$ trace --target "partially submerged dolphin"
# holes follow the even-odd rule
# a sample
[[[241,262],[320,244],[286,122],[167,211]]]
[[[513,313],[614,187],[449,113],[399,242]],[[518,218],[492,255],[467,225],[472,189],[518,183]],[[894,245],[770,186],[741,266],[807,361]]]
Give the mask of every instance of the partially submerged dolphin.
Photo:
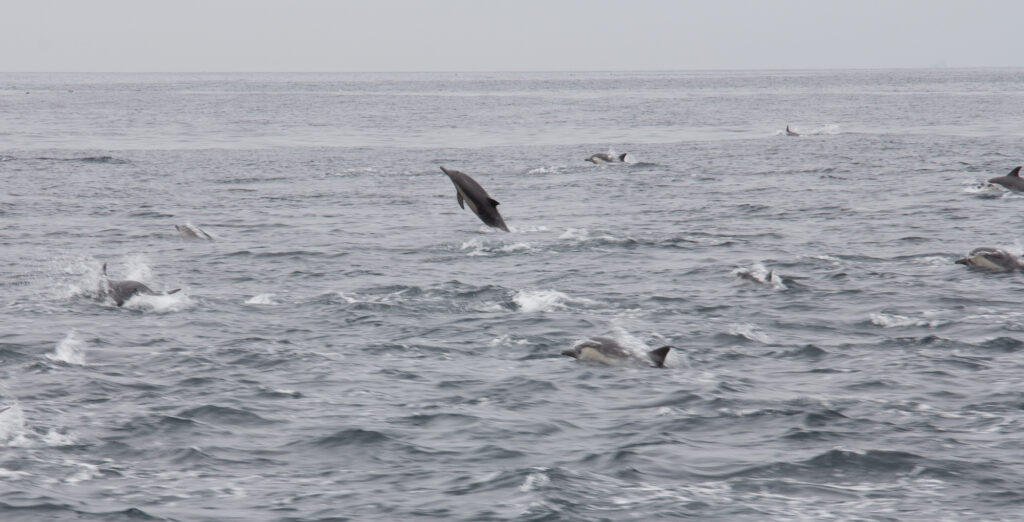
[[[766,274],[762,272],[750,269],[740,269],[733,272],[741,279],[754,283],[770,286],[785,288],[785,287],[782,277],[774,273],[774,270],[769,270]]]
[[[1018,166],[1011,171],[1006,175],[994,178],[987,181],[990,183],[997,184],[1005,187],[1011,190],[1018,191],[1024,191],[1024,180],[1020,176],[1021,166]]]
[[[179,225],[175,224],[176,229],[182,237],[193,239],[208,240],[213,240],[213,237],[203,230],[198,227],[191,224]]]
[[[166,292],[155,292],[143,283],[132,280],[110,280],[106,271],[106,263],[104,263],[102,269],[103,280],[100,284],[98,293],[100,298],[110,297],[119,307],[135,295],[171,295],[181,290],[176,289]]]
[[[785,131],[787,136],[800,136],[800,134],[790,129],[789,125],[787,125]]]
[[[1024,268],[1024,263],[1016,256],[1004,250],[990,247],[980,247],[971,251],[969,255],[955,261],[956,264],[962,264],[971,267],[989,270],[993,271],[1006,272],[1017,270]]]
[[[615,339],[604,337],[594,337],[561,352],[561,354],[573,357],[579,360],[592,361],[612,365],[623,365],[633,363],[646,364],[662,369],[666,358],[671,346],[665,346],[649,351],[642,358],[630,350],[622,346]]]
[[[625,162],[625,159],[628,153],[623,153],[616,157],[610,155],[606,153],[597,153],[584,160],[597,164],[608,163]]]
[[[457,194],[457,200],[461,208],[465,209],[467,203],[470,208],[483,222],[489,226],[501,229],[508,232],[508,228],[497,209],[498,201],[491,198],[488,194],[474,179],[462,172],[440,166],[441,170],[449,177],[455,186]]]

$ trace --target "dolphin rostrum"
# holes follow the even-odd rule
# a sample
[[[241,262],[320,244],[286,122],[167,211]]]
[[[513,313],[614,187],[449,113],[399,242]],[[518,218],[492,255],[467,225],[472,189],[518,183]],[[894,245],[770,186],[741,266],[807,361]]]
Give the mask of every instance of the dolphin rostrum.
[[[181,290],[176,289],[166,292],[155,292],[143,283],[132,280],[112,280],[107,276],[106,267],[106,263],[104,263],[102,269],[103,280],[100,285],[99,292],[100,298],[110,297],[116,304],[119,307],[135,295],[171,295]]]
[[[487,226],[498,228],[508,232],[509,230],[497,208],[498,201],[490,197],[486,191],[473,179],[465,173],[440,166],[441,170],[449,177],[455,186],[460,207],[464,209],[466,204]]]
[[[592,361],[612,365],[624,365],[632,362],[651,365],[658,368],[663,368],[666,357],[671,347],[665,346],[646,352],[642,358],[628,349],[622,346],[615,339],[604,337],[594,337],[571,348],[561,351],[562,355],[570,356],[579,360]]]
[[[988,180],[989,183],[998,184],[1014,191],[1024,191],[1024,180],[1020,176],[1021,166],[1018,166],[1011,171],[1006,175],[994,178]]]
[[[606,153],[597,153],[584,160],[597,164],[607,163],[624,162],[626,157],[628,153],[623,153],[616,157]]]
[[[1007,272],[1022,269],[1024,266],[1019,258],[1004,250],[990,247],[980,247],[971,251],[969,255],[955,261],[956,264],[961,264],[972,267],[994,271]]]

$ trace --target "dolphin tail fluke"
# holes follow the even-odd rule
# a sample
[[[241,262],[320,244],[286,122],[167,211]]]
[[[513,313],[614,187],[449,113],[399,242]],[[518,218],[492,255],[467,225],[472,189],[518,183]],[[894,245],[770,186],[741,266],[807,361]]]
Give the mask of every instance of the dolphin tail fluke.
[[[649,351],[648,355],[655,367],[663,368],[665,360],[671,348],[670,346],[665,346]]]
[[[626,157],[628,153],[624,153],[620,155],[619,154],[619,159],[621,162],[625,162]]]
[[[1021,166],[1018,166],[1012,170],[1008,175],[1009,176],[1016,177],[1020,177]]]

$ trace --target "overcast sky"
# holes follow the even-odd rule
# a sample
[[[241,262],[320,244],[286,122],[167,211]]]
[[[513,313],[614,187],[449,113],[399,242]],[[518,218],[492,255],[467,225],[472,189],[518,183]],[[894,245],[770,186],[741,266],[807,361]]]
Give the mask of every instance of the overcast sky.
[[[1024,66],[1024,0],[698,0],[431,0],[10,0],[0,10],[0,71],[492,71],[729,69]]]

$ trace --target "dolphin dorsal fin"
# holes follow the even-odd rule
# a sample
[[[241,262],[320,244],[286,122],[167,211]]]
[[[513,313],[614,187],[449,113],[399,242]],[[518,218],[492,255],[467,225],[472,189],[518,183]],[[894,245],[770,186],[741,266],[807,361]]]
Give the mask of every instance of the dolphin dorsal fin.
[[[619,159],[621,162],[625,162],[626,157],[628,153],[624,153],[620,155],[619,154]]]
[[[650,351],[649,350],[648,355],[655,367],[662,368],[664,367],[664,362],[671,347],[669,346],[664,346]]]
[[[1021,166],[1019,166],[1015,168],[1008,174],[1008,176],[1015,177],[1020,177],[1020,174]]]
[[[500,203],[496,200],[492,198],[488,198],[489,203],[494,206],[498,206]]]
[[[107,272],[106,267],[107,269],[107,264],[105,263],[103,263],[101,271],[103,276],[107,276]]]

